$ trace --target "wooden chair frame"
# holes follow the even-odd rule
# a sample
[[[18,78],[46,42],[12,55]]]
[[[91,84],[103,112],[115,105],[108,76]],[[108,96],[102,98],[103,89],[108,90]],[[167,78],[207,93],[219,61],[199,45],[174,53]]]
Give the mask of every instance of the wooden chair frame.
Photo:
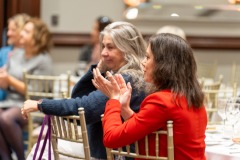
[[[61,155],[73,158],[90,160],[90,150],[88,138],[86,125],[84,113],[84,108],[79,108],[78,110],[79,116],[61,116],[63,117],[57,116],[53,116],[51,117],[52,123],[51,122],[52,131],[52,135],[51,137],[53,149],[55,160],[59,160]],[[58,147],[57,140],[58,140],[60,139],[71,142],[82,143],[84,148],[84,153],[85,157],[82,157],[74,155],[69,154],[59,150]],[[80,124],[81,129],[79,132],[78,124]]]
[[[146,159],[163,160],[174,160],[174,153],[173,134],[173,121],[167,121],[167,131],[162,130],[153,132],[154,135],[155,133],[156,139],[156,155],[149,155],[148,140],[148,136],[149,135],[145,136],[145,151],[146,155],[143,155],[139,153],[139,150],[138,141],[134,142],[135,152],[130,151],[130,145],[124,146],[126,148],[124,151],[123,147],[122,147],[115,149],[110,148],[106,148],[107,155],[107,159],[109,160],[113,160],[114,159],[114,155],[116,156],[118,155],[127,157],[140,158]],[[162,134],[163,134],[167,136],[167,148],[168,156],[166,157],[161,157],[157,154],[159,154],[159,140],[160,142],[159,135]]]
[[[23,74],[25,86],[25,98],[26,100],[31,99],[40,100],[38,99],[47,98],[55,99],[60,98],[66,98],[70,96],[70,80],[71,74],[72,73],[68,72],[66,77],[58,76],[40,75],[36,75],[28,74],[28,73],[24,71]],[[44,114],[43,114],[39,112],[33,112],[35,113],[30,113],[28,116],[28,140],[29,141],[25,142],[28,146],[28,152],[29,154],[34,144],[37,142],[38,136],[33,136],[32,134],[36,126],[34,123],[34,119],[40,119],[44,117]]]
[[[209,89],[203,90],[205,97],[205,104],[206,110],[208,114],[208,124],[219,124],[222,122],[220,121],[212,122],[212,116],[213,114],[217,114],[218,108],[218,99],[221,98],[226,98],[230,96],[232,97],[236,97],[237,95],[237,85],[235,82],[232,89]],[[210,100],[212,103],[212,105],[210,109],[207,105]]]

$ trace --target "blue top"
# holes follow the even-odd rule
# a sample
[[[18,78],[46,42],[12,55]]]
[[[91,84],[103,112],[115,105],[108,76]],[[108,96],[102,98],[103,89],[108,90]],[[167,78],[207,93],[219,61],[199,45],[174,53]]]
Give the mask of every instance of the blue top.
[[[13,47],[11,46],[4,46],[6,47],[2,47],[0,50],[0,67],[3,67],[7,62],[9,52],[13,50]]]
[[[70,115],[78,115],[78,108],[83,107],[85,112],[85,116],[87,125],[89,141],[91,154],[92,157],[102,159],[106,159],[106,151],[102,140],[103,136],[103,132],[101,119],[101,115],[104,114],[105,107],[108,97],[103,94],[98,90],[94,86],[91,81],[93,78],[93,74],[92,69],[97,65],[93,65],[88,71],[77,83],[73,89],[71,99],[53,100],[43,99],[42,103],[39,106],[40,110],[46,114],[53,115],[61,116]],[[144,91],[138,91],[133,85],[131,100],[130,105],[133,110],[137,112],[142,101],[146,96]],[[132,82],[132,79],[130,75],[123,75],[126,82]]]
[[[0,67],[2,67],[7,63],[9,52],[13,50],[13,47],[11,46],[6,46],[1,48],[0,49]],[[0,101],[6,99],[7,93],[5,90],[1,89],[0,90]]]

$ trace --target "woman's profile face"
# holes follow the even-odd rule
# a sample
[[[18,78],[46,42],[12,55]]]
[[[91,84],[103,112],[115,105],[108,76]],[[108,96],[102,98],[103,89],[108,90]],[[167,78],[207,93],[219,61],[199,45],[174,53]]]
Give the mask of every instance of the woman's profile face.
[[[17,27],[14,21],[9,21],[7,34],[8,40],[8,44],[11,45],[18,45],[20,37],[20,35]]]
[[[106,34],[107,35],[104,35],[102,42],[102,48],[101,57],[105,65],[111,70],[115,71],[119,70],[122,66],[126,64],[123,53],[117,48],[113,42],[111,36]]]
[[[143,64],[144,78],[145,82],[152,83],[153,83],[153,73],[155,65],[154,58],[151,50],[150,45],[147,47],[146,54],[145,58],[142,63]]]
[[[31,22],[27,22],[29,23],[26,23],[23,29],[20,34],[21,37],[20,42],[24,47],[28,46],[32,46],[34,41],[33,37],[34,31],[34,24]]]

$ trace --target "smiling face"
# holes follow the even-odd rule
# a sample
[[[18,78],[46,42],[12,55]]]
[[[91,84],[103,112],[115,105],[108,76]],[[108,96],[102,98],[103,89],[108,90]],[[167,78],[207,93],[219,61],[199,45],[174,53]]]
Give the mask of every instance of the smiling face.
[[[23,29],[20,34],[21,36],[20,43],[25,47],[34,45],[33,44],[34,39],[33,37],[34,31],[34,27],[33,23],[29,22],[27,23],[26,23]]]
[[[144,78],[145,82],[152,83],[153,83],[153,73],[155,65],[154,57],[153,56],[150,45],[147,47],[146,56],[142,63],[143,64]]]
[[[111,70],[115,71],[119,70],[122,66],[126,64],[126,62],[124,58],[124,54],[117,48],[113,42],[111,36],[107,34],[105,34],[102,41],[102,49],[101,56],[103,60],[103,61],[107,67],[108,68]]]
[[[11,45],[18,45],[18,44],[20,37],[19,31],[14,21],[9,21],[7,34],[8,38],[8,44]]]

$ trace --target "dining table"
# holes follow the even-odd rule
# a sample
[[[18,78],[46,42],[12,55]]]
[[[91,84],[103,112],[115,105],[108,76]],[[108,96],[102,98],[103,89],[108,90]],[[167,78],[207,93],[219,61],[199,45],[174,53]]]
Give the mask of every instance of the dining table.
[[[233,142],[232,137],[232,132],[231,128],[223,126],[224,125],[218,125],[214,126],[211,126],[211,130],[209,126],[208,128],[207,126],[205,142],[206,146],[205,152],[206,158],[208,160],[240,160],[240,142]]]

